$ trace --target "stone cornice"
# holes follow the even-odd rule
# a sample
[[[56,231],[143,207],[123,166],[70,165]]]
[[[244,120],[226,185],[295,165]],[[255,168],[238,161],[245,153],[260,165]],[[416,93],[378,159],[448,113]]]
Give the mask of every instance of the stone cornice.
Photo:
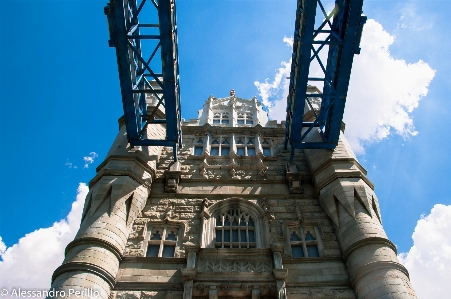
[[[73,248],[79,245],[95,245],[106,249],[114,254],[119,261],[122,259],[122,255],[120,250],[117,247],[110,243],[104,240],[96,238],[90,237],[85,237],[81,238],[78,238],[70,242],[66,247],[65,251],[65,255]]]
[[[278,136],[276,137],[284,136],[285,127],[263,127],[259,125],[246,127],[242,127],[236,126],[232,127],[222,126],[216,126],[208,124],[201,126],[183,126],[182,131],[184,135],[196,135],[209,133],[215,135],[216,135],[218,130],[225,135],[232,134],[236,134],[243,135],[243,131],[248,131],[252,135],[260,134],[263,136]]]
[[[150,167],[141,159],[137,157],[112,156],[111,156],[108,156],[96,169],[97,173],[95,177],[88,183],[90,188],[104,176],[128,176],[135,181],[149,189],[151,188],[151,184],[153,179],[156,175],[156,171]],[[133,171],[129,170],[121,169],[106,169],[102,168],[112,161],[127,161],[135,163],[141,167],[145,172],[149,173],[150,183],[148,179],[143,179],[142,176],[136,175]]]
[[[407,276],[407,278],[409,278],[409,274],[407,269],[402,265],[399,263],[391,261],[374,261],[376,262],[369,263],[360,268],[353,273],[352,273],[350,278],[351,286],[354,287],[357,281],[358,281],[364,276],[368,274],[373,274],[373,276],[375,272],[379,270],[397,270],[401,272]]]
[[[91,273],[101,278],[108,283],[111,288],[115,288],[114,287],[116,283],[116,279],[105,269],[94,264],[89,263],[85,262],[72,262],[61,265],[53,272],[51,283],[53,284],[56,278],[60,275],[67,272],[78,271]]]
[[[350,254],[359,248],[368,245],[374,244],[378,244],[386,246],[390,248],[394,251],[395,254],[397,254],[397,250],[395,245],[389,240],[385,238],[377,237],[370,237],[358,241],[349,246],[343,253],[343,259],[346,261]]]
[[[186,258],[178,258],[152,257],[123,257],[121,261],[121,265],[123,263],[136,262],[150,264],[182,264],[186,265]]]

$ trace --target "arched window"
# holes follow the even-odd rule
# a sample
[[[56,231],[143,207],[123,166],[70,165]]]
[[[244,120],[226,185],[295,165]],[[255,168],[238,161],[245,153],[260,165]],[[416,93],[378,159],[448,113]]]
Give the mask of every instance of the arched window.
[[[239,208],[235,209],[231,209],[216,216],[215,237],[215,248],[256,248],[255,233],[255,223],[251,216],[247,213],[243,212]]]
[[[269,138],[264,138],[262,144],[263,155],[267,157],[272,155],[271,148],[271,142]]]
[[[229,124],[229,113],[227,112],[215,112],[213,116],[213,124]]]
[[[176,249],[180,245],[179,242],[180,236],[179,238],[180,227],[164,224],[166,225],[161,224],[154,227],[153,226],[150,230],[147,241],[146,257],[174,257]]]
[[[241,248],[245,249],[258,248],[269,248],[269,221],[265,213],[262,208],[249,200],[236,198],[221,200],[212,205],[208,208],[204,208],[202,215],[203,219],[201,238],[201,246],[204,248]]]
[[[314,228],[309,228],[305,229],[301,228],[299,229],[289,229],[289,240],[291,249],[291,253],[292,257],[319,257],[320,255],[318,247],[318,241],[316,236],[316,232]]]
[[[202,155],[204,150],[203,140],[204,139],[200,138],[195,142],[194,149],[194,155],[199,156],[201,156]]]
[[[237,137],[236,146],[237,150],[236,152],[238,156],[254,156],[256,155],[255,144],[255,138],[253,137]]]
[[[219,136],[217,137],[212,137],[211,140],[211,144],[210,155],[213,156],[228,156],[230,152],[230,138],[228,137]]]
[[[238,112],[237,115],[237,124],[240,125],[245,124],[252,125],[253,123],[253,117],[252,113]]]

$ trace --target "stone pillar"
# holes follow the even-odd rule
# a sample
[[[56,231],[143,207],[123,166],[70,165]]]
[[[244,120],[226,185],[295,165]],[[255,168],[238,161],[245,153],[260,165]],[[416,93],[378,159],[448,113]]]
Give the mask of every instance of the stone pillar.
[[[210,285],[209,294],[209,299],[218,299],[217,288],[216,290],[216,285]]]
[[[184,290],[183,299],[191,299],[193,290],[193,281],[195,277],[196,273],[196,269],[197,252],[199,249],[199,245],[190,245],[186,244],[185,247],[185,256],[187,259],[187,267],[182,269],[181,269],[184,286]]]
[[[101,163],[97,169],[97,174],[90,182],[90,190],[86,198],[80,227],[75,239],[66,247],[64,263],[53,272],[51,289],[65,292],[49,298],[63,298],[76,291],[80,291],[78,298],[92,298],[107,299],[111,290],[115,285],[120,262],[124,252],[128,236],[133,223],[145,206],[149,193],[152,181],[155,176],[156,161],[160,151],[159,147],[130,148],[127,141],[125,127],[122,123],[119,133],[104,162]],[[164,129],[154,129],[150,134],[164,136]]]
[[[350,282],[356,293],[358,298],[372,299],[389,297],[395,299],[410,299],[417,298],[411,286],[408,275],[408,271],[398,261],[394,244],[388,239],[382,225],[378,201],[373,189],[372,183],[367,179],[365,169],[360,165],[342,133],[338,146],[333,150],[321,150],[313,149],[304,151],[310,166],[319,200],[321,206],[335,224],[337,235],[350,275]]]
[[[252,295],[251,299],[260,299],[260,293],[261,293],[259,288],[256,286],[254,286],[254,289],[252,291]]]
[[[280,244],[276,244],[270,247],[273,253],[273,260],[274,266],[273,273],[276,280],[277,288],[277,299],[285,299],[287,298],[286,293],[286,279],[288,274],[288,270],[283,268],[282,255],[284,246]]]

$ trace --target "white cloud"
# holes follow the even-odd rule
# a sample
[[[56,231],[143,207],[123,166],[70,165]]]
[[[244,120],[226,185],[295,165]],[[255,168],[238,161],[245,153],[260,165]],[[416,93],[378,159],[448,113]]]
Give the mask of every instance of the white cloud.
[[[84,201],[88,192],[88,188],[85,183],[80,183],[77,192],[76,200],[72,204],[72,208],[66,218],[54,223],[51,227],[38,229],[26,235],[19,240],[17,244],[7,248],[0,237],[0,254],[2,261],[0,261],[0,271],[1,275],[0,288],[5,288],[9,290],[13,288],[49,290],[53,272],[62,262],[64,258],[64,251],[67,244],[74,239],[79,227]]]
[[[84,163],[84,167],[82,168],[89,168],[89,165],[93,163],[95,158],[98,157],[98,154],[94,152],[90,152],[88,156],[83,157]]]
[[[286,99],[288,95],[289,86],[289,82],[286,78],[290,76],[291,66],[291,58],[288,62],[282,61],[281,64],[282,67],[277,70],[273,81],[269,83],[268,78],[263,82],[255,81],[254,84],[257,88],[262,99],[262,103],[268,108],[269,112],[268,114],[270,119],[284,120],[286,115]],[[293,38],[284,37],[283,40],[287,45],[288,47],[292,48],[293,44]]]
[[[347,130],[346,134],[351,145],[357,153],[363,153],[365,144],[379,141],[394,133],[405,137],[413,136],[418,133],[415,129],[411,113],[418,105],[421,98],[427,95],[429,85],[435,74],[428,64],[422,61],[410,64],[400,59],[395,59],[390,55],[389,48],[395,38],[383,29],[382,25],[373,20],[369,20],[365,25],[361,43],[362,50],[360,55],[355,56],[352,72],[344,118]]]
[[[389,48],[396,38],[384,30],[381,24],[371,19],[365,24],[361,43],[361,54],[354,57],[352,72],[344,118],[346,125],[346,135],[355,152],[364,153],[364,145],[379,141],[387,137],[391,134],[397,134],[407,138],[418,133],[415,129],[411,113],[418,105],[421,98],[427,95],[429,85],[435,74],[428,64],[422,61],[410,64],[401,59],[395,59],[390,55]],[[270,108],[269,115],[271,119],[284,120],[286,116],[286,96],[288,95],[289,81],[283,79],[290,75],[291,58],[289,62],[282,61],[282,67],[278,69],[272,81],[255,82],[264,104]],[[310,72],[312,76],[320,75],[322,72],[315,60],[311,64]],[[326,62],[324,49],[320,55],[322,60]]]
[[[412,236],[414,244],[408,253],[402,253],[398,256],[410,273],[410,277],[413,287],[417,294],[418,298],[426,299],[445,298],[449,297],[448,287],[451,274],[451,205],[445,205],[437,204],[432,209],[430,214],[425,217],[424,216],[418,221],[414,232]]]

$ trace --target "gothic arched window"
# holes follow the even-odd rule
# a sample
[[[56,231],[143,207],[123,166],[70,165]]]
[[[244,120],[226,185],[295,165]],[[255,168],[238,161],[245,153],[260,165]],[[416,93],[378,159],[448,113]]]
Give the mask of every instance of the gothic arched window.
[[[201,156],[203,154],[204,148],[203,140],[204,139],[200,138],[195,142],[194,149],[194,155],[199,156]]]
[[[251,216],[247,213],[242,211],[238,208],[234,209],[232,207],[229,211],[221,213],[216,216],[215,237],[215,248],[256,248],[255,231],[255,223]]]
[[[211,200],[208,208],[204,206],[202,214],[203,220],[201,238],[201,246],[204,248],[240,248],[244,249],[261,248],[269,248],[269,220],[262,208],[249,200],[236,198],[218,201],[211,205]]]
[[[227,112],[215,112],[213,115],[213,124],[229,124],[229,113]]]
[[[160,225],[151,228],[147,242],[146,257],[174,257],[176,248],[178,246],[179,236],[179,227],[166,225]]]
[[[253,115],[252,113],[238,112],[237,115],[237,123],[238,125],[242,124],[246,124],[251,125],[253,124]]]
[[[228,156],[230,152],[230,138],[228,137],[218,136],[220,137],[213,137],[211,138],[211,142],[210,155],[213,156]]]
[[[236,152],[238,156],[254,156],[256,155],[255,142],[255,138],[253,137],[237,137],[236,146],[237,150]]]
[[[292,257],[319,257],[320,255],[318,247],[318,242],[314,228],[302,229],[290,229],[289,239],[291,250]]]

